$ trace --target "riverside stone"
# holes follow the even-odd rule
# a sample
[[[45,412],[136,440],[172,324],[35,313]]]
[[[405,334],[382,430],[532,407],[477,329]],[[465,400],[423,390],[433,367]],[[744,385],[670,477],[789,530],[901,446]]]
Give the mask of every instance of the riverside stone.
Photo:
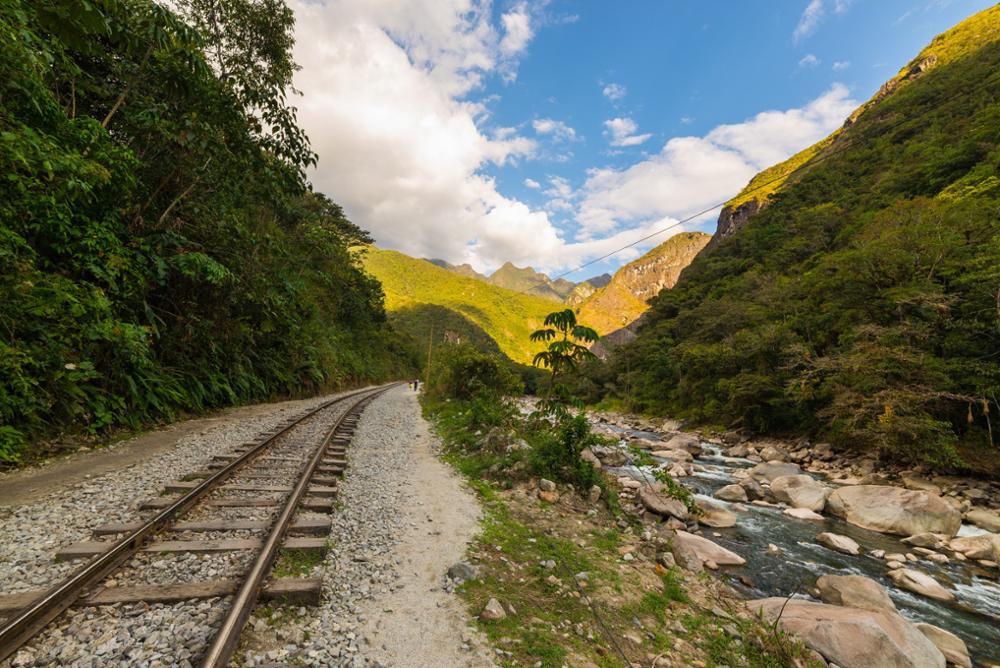
[[[965,514],[965,520],[983,529],[996,533],[1000,533],[1000,512],[982,509],[974,509]]]
[[[936,580],[925,573],[908,568],[900,568],[889,572],[888,576],[897,586],[934,599],[944,601],[950,601],[955,599],[955,595]]]
[[[909,536],[926,532],[939,533],[950,537],[956,534],[961,524],[961,514],[940,497],[930,492],[880,485],[857,485],[834,490],[827,499],[827,512],[858,526],[876,531]]]
[[[968,649],[964,641],[954,634],[939,627],[930,624],[918,622],[914,625],[941,651],[948,663],[963,668],[972,668],[972,663]]]
[[[700,512],[697,518],[700,523],[713,528],[727,528],[735,525],[737,520],[736,515],[728,510],[708,501],[699,498],[695,503]]]
[[[821,599],[826,603],[867,610],[896,612],[896,608],[884,587],[872,579],[858,575],[839,576],[835,575],[824,575],[818,579],[816,585],[819,590]]]
[[[662,484],[657,483],[651,486],[645,485],[639,488],[640,501],[647,510],[661,516],[669,516],[685,522],[689,515],[687,508],[683,502],[670,496],[668,491]]]
[[[748,602],[748,607],[761,613],[766,620],[776,621],[782,629],[799,637],[807,646],[821,654],[825,660],[844,668],[945,668],[945,657],[935,645],[911,623],[894,612],[865,610],[779,597]]]
[[[948,547],[953,551],[961,554],[969,559],[984,560],[1000,560],[1000,535],[988,533],[978,535],[955,538],[948,543]]]
[[[723,500],[733,502],[744,502],[748,501],[748,496],[746,490],[741,486],[737,484],[731,484],[723,487],[715,492],[714,497]]]
[[[860,548],[859,544],[849,537],[829,532],[820,533],[816,538],[817,542],[829,548],[842,553],[850,555],[856,555],[860,553]]]
[[[703,537],[683,531],[677,531],[672,539],[672,544],[688,548],[704,562],[712,561],[719,565],[744,565],[747,561],[739,555]]]
[[[800,474],[782,476],[775,478],[771,481],[771,492],[777,500],[796,508],[806,508],[815,512],[821,512],[825,506],[827,498],[831,492],[829,488],[808,475]]]
[[[801,473],[801,469],[798,465],[793,463],[773,462],[766,462],[754,466],[749,472],[749,476],[759,481],[770,482],[776,478],[783,476],[793,475],[797,475]]]

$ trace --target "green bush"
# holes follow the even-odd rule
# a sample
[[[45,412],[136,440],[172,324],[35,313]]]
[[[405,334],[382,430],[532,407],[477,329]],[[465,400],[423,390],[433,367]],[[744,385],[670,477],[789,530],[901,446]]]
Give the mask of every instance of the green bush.
[[[428,393],[438,399],[468,400],[479,397],[506,397],[521,393],[523,389],[520,379],[511,369],[511,365],[497,355],[485,353],[468,344],[446,344],[439,349],[439,358],[432,361]]]
[[[591,463],[581,458],[580,454],[586,448],[605,443],[603,439],[592,432],[584,415],[564,415],[551,425],[548,418],[537,417],[526,425],[527,438],[532,447],[529,459],[529,464],[532,472],[542,477],[571,484],[582,490],[588,490],[591,486],[604,482],[600,474]]]

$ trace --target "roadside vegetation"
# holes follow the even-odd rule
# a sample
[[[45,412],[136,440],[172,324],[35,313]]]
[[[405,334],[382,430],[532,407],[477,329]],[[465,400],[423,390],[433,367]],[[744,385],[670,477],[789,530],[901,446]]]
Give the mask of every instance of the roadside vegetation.
[[[0,466],[41,454],[40,442],[67,431],[98,436],[116,428],[131,429],[181,413],[399,376],[414,365],[386,325],[382,290],[350,249],[371,241],[334,202],[312,191],[303,174],[316,160],[287,95],[296,66],[291,59],[293,14],[283,2],[181,0],[166,5],[148,0],[99,0],[95,2],[0,0],[0,161],[5,167],[0,199]]]
[[[571,390],[579,365],[591,357],[584,344],[594,335],[591,329],[577,322],[572,311],[551,313],[530,338],[544,347],[534,358],[549,374],[538,385],[539,398],[529,405],[523,401],[521,380],[501,357],[482,352],[469,345],[444,345],[421,401],[444,443],[444,458],[466,476],[484,505],[483,531],[469,555],[477,574],[459,588],[477,622],[496,649],[499,663],[505,666],[594,666],[605,667],[685,665],[774,667],[810,665],[806,651],[783,633],[747,615],[736,598],[715,579],[682,571],[653,547],[670,542],[620,510],[618,482],[595,468],[581,452],[610,442],[594,433]],[[480,615],[494,600],[502,608],[502,615]]]

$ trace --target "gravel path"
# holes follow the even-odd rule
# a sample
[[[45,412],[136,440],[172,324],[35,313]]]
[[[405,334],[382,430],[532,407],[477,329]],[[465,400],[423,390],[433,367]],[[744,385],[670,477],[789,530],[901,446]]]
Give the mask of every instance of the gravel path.
[[[262,612],[251,621],[252,632],[245,634],[241,659],[248,665],[286,662],[317,666],[420,668],[484,667],[494,665],[479,635],[467,625],[468,616],[461,601],[444,590],[445,573],[451,565],[461,560],[478,527],[479,507],[475,497],[465,489],[459,477],[435,457],[436,440],[429,432],[412,391],[400,386],[367,407],[348,453],[349,467],[338,497],[340,508],[334,515],[330,550],[325,561],[311,575],[325,577],[324,602],[318,609],[303,609],[276,618]]]

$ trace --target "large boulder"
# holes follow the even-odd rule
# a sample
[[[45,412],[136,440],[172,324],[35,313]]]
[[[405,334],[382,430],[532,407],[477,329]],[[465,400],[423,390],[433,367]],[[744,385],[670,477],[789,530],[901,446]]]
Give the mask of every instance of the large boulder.
[[[845,668],[945,668],[945,658],[939,649],[911,623],[894,612],[865,610],[780,597],[774,597],[750,602],[748,606],[770,621],[777,620],[782,629],[799,637],[806,645],[820,654],[829,662]]]
[[[672,539],[672,543],[679,546],[683,550],[691,552],[704,562],[711,561],[719,565],[742,565],[746,563],[745,559],[733,552],[703,537],[683,531],[677,531]]]
[[[968,649],[964,641],[955,634],[930,624],[918,622],[914,625],[941,651],[948,663],[963,668],[972,668],[972,663]]]
[[[944,601],[950,601],[955,599],[955,595],[932,577],[922,572],[908,568],[900,568],[889,571],[888,576],[897,586],[933,599]]]
[[[815,512],[821,512],[825,506],[827,498],[830,493],[830,489],[810,476],[803,474],[787,475],[774,478],[771,482],[771,492],[777,500],[797,508],[806,508]]]
[[[970,559],[1000,561],[1000,535],[988,533],[966,536],[952,539],[947,545],[952,551],[960,553]]]
[[[724,501],[744,503],[748,501],[748,496],[746,490],[741,486],[737,484],[731,484],[723,487],[716,491],[713,496]]]
[[[835,575],[824,575],[818,579],[816,585],[820,593],[820,598],[826,603],[867,610],[896,612],[896,608],[884,587],[872,579],[858,575],[839,576]]]
[[[687,450],[679,449],[660,449],[649,452],[652,456],[669,460],[673,462],[679,462],[681,463],[693,461],[693,456]]]
[[[994,511],[982,509],[974,509],[966,513],[965,519],[969,522],[985,530],[997,533],[1000,533],[1000,513]]]
[[[950,537],[956,534],[961,525],[961,514],[940,497],[930,492],[879,485],[858,485],[836,489],[828,496],[826,509],[829,513],[858,526],[876,531],[908,536],[926,532],[945,534]]]
[[[823,532],[816,537],[817,542],[829,548],[842,553],[850,555],[858,555],[860,552],[860,547],[858,543],[849,537],[829,532]]]
[[[669,439],[664,443],[660,445],[660,448],[668,450],[684,450],[694,452],[700,452],[701,448],[699,438],[695,436],[687,434],[676,434]]]
[[[662,484],[657,483],[651,486],[645,485],[639,488],[639,498],[644,507],[651,512],[661,516],[669,516],[685,522],[689,515],[686,505],[681,501],[670,496],[668,491]]]
[[[734,526],[737,521],[737,516],[732,512],[714,503],[701,499],[697,499],[695,503],[699,511],[697,519],[700,523],[713,528],[725,528]]]
[[[776,478],[783,476],[802,474],[799,466],[793,463],[773,462],[768,462],[755,465],[749,472],[749,476],[759,481],[770,482]]]

